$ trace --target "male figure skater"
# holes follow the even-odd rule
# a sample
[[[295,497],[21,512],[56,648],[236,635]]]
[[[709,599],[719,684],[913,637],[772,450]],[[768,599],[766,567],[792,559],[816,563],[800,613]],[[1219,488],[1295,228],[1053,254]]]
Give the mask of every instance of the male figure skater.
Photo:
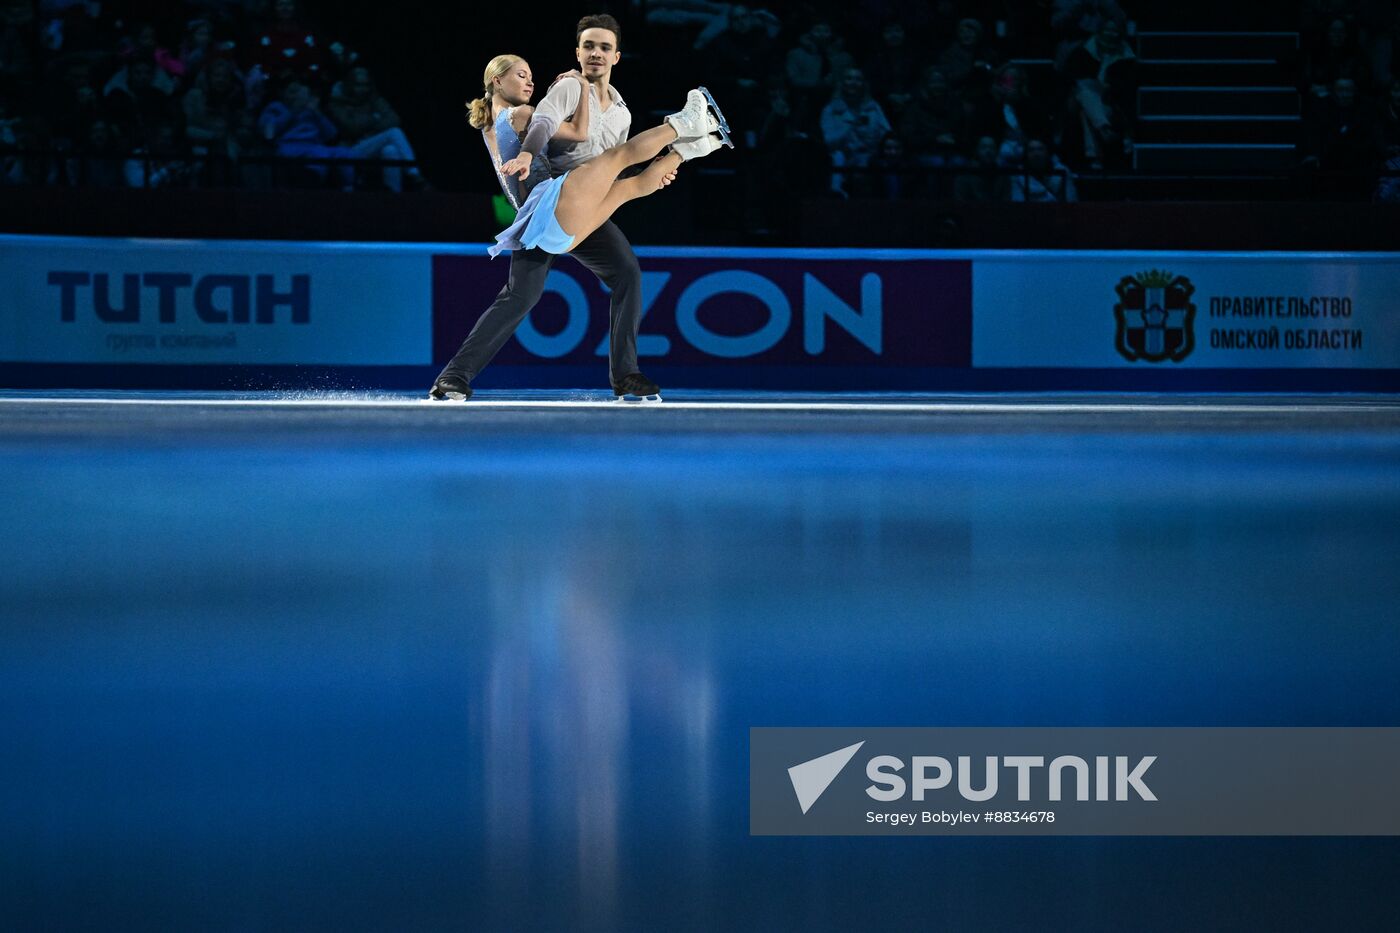
[[[576,28],[576,59],[593,92],[582,101],[582,84],[575,80],[558,81],[536,107],[522,149],[538,156],[546,147],[552,175],[558,176],[627,140],[632,117],[621,95],[611,84],[611,71],[619,60],[620,26],[611,15],[583,16]],[[609,359],[610,381],[618,399],[659,399],[659,387],[638,370],[636,339],[641,313],[641,272],[635,253],[621,230],[610,219],[573,248],[571,254],[611,290]],[[556,256],[538,248],[512,251],[507,283],[436,380],[430,392],[431,399],[467,399],[473,394],[470,384],[506,342],[542,294],[546,279]],[[589,106],[588,138],[578,143],[553,140],[554,131],[580,106]]]

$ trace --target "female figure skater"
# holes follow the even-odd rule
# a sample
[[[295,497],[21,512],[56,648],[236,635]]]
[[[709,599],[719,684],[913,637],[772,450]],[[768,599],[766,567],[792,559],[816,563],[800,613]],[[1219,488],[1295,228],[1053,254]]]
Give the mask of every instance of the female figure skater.
[[[468,123],[474,128],[480,130],[495,169],[499,172],[503,163],[519,154],[521,143],[534,111],[529,102],[533,96],[533,77],[528,62],[516,55],[504,54],[491,59],[486,68],[486,87],[490,96],[469,101]],[[551,176],[547,159],[533,162],[527,177],[522,180],[512,176],[501,176],[500,180],[503,190],[514,209],[518,211],[532,187]],[[581,105],[572,119],[560,125],[552,138],[567,142],[582,142],[588,139],[590,108]],[[583,86],[580,99],[587,102],[588,82],[580,72],[575,71],[560,76],[559,80],[577,79]]]
[[[660,124],[556,178],[540,178],[548,167],[535,167],[533,154],[522,148],[517,122],[526,122],[529,114],[522,105],[500,110],[494,121],[495,153],[501,175],[529,190],[513,224],[496,236],[496,242],[488,251],[493,257],[506,250],[539,248],[562,255],[604,223],[625,202],[651,194],[667,184],[681,162],[702,157],[723,146],[732,147],[726,123],[709,93],[702,88],[689,91],[686,106]],[[503,103],[513,102],[506,94],[527,96],[534,86],[527,66],[509,73],[511,88],[503,80],[500,93]],[[587,106],[579,106],[574,123],[563,123],[555,135],[567,139],[587,138]],[[642,162],[651,162],[640,174],[618,178],[625,169]]]

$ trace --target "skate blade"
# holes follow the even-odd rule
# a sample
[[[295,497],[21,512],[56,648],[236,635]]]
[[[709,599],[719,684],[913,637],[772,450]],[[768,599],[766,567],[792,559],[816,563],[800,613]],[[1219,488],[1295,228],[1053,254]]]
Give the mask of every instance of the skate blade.
[[[615,396],[614,402],[622,404],[653,404],[663,402],[662,397],[658,394],[644,396],[628,395]]]
[[[726,144],[732,146],[729,142],[730,127],[723,114],[712,95],[705,86],[700,86],[698,89],[706,98],[708,105],[715,115],[720,125],[721,133],[725,140]]]
[[[428,398],[434,401],[464,401],[468,398],[464,393],[458,392],[448,392],[438,395],[430,391]]]

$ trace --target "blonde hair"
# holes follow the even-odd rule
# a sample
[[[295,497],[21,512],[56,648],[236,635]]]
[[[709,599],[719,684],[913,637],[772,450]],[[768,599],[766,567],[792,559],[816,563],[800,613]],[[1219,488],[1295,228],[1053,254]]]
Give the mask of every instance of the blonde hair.
[[[493,90],[492,86],[495,79],[501,77],[517,63],[523,60],[519,55],[503,54],[495,57],[487,64],[483,77],[484,97],[467,101],[469,123],[473,128],[482,129],[491,123]]]

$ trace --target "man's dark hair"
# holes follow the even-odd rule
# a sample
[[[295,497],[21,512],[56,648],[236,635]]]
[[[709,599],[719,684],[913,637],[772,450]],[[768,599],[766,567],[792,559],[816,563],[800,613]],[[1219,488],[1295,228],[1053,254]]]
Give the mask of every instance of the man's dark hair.
[[[620,27],[616,19],[608,14],[597,14],[585,16],[579,20],[576,30],[576,46],[579,41],[583,32],[588,29],[593,28],[607,29],[613,32],[619,47],[621,43],[621,36]]]

